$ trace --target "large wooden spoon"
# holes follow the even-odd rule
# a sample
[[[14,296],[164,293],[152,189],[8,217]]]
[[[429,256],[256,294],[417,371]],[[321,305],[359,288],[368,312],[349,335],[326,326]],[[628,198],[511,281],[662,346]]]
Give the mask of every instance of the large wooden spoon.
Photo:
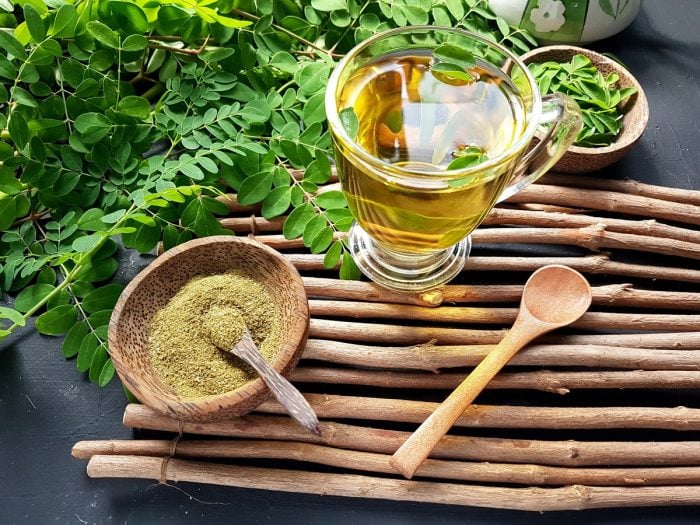
[[[391,458],[391,465],[409,480],[440,440],[489,382],[520,349],[537,337],[547,332],[574,322],[589,308],[592,298],[590,286],[584,277],[573,269],[558,265],[550,265],[537,270],[526,283],[522,296],[519,313],[512,327],[502,340],[449,396],[402,445]]]

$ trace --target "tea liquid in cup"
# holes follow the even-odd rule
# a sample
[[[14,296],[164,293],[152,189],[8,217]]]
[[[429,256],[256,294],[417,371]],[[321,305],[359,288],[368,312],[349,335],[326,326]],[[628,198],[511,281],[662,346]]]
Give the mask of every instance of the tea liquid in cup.
[[[326,108],[334,141],[338,173],[350,209],[357,223],[350,232],[349,247],[360,269],[375,282],[394,289],[420,291],[446,282],[461,270],[469,250],[469,234],[481,223],[514,178],[518,179],[511,188],[511,194],[539,176],[562,155],[576,135],[580,121],[574,103],[555,96],[548,104],[549,134],[523,161],[523,155],[542,119],[541,99],[528,69],[502,47],[460,30],[406,27],[378,35],[351,51],[341,62],[331,78],[326,99]],[[475,62],[462,74],[450,74],[434,65],[439,62],[433,51],[443,42],[473,52]],[[539,163],[532,174],[530,164]]]

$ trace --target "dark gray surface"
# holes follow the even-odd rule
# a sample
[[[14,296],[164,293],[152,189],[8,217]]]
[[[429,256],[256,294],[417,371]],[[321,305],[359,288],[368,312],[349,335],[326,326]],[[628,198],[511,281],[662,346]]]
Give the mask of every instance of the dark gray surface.
[[[144,481],[116,480],[89,480],[85,474],[85,462],[70,458],[70,447],[80,439],[129,438],[133,433],[120,425],[125,399],[116,381],[103,391],[90,384],[75,371],[75,362],[62,360],[58,339],[40,336],[28,329],[0,347],[0,523],[192,523],[217,521],[231,523],[469,523],[480,524],[511,523],[556,524],[567,523],[666,524],[671,523],[700,524],[699,508],[614,509],[594,511],[539,514],[421,504],[311,496],[238,489],[180,484],[182,491]],[[700,189],[700,81],[700,3],[696,0],[674,1],[648,0],[633,26],[615,38],[594,45],[596,50],[613,52],[624,61],[644,86],[651,108],[650,124],[642,142],[629,156],[600,176],[633,178],[655,184]],[[131,274],[143,263],[132,258],[126,266]]]

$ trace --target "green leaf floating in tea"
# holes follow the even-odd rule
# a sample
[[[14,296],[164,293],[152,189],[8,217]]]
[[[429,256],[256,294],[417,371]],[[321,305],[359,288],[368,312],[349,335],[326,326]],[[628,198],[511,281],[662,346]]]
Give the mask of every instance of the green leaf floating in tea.
[[[465,146],[454,151],[452,155],[455,159],[447,166],[447,170],[459,170],[469,168],[485,162],[489,160],[489,158],[482,148],[475,146]],[[478,175],[471,175],[466,177],[449,181],[449,186],[455,188],[465,186],[473,182]]]
[[[475,66],[476,62],[472,53],[453,44],[446,43],[437,47],[433,52],[434,62],[431,68],[432,73],[438,80],[445,81],[455,80],[468,82],[472,81],[475,77],[468,71]]]
[[[356,139],[359,129],[359,121],[357,116],[353,107],[347,107],[339,112],[339,117],[344,128],[352,140]]]
[[[403,115],[402,111],[398,110],[392,110],[386,114],[384,121],[388,127],[392,132],[396,134],[400,132],[403,127]]]
[[[467,146],[454,151],[452,156],[457,157],[447,166],[447,170],[457,170],[475,166],[488,160],[488,157],[482,148],[475,146]]]

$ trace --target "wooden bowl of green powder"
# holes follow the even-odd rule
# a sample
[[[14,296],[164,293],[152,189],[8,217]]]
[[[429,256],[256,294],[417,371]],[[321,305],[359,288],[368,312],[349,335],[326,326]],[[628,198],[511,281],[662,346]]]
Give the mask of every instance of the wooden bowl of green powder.
[[[250,367],[219,346],[236,344],[243,326],[247,328],[265,360],[282,375],[288,375],[298,362],[308,336],[309,322],[308,304],[302,280],[294,266],[276,251],[250,239],[224,236],[214,236],[185,243],[166,252],[145,269],[126,287],[115,308],[109,327],[109,347],[117,372],[127,388],[143,403],[163,413],[185,421],[216,421],[248,413],[270,397],[267,386]]]

